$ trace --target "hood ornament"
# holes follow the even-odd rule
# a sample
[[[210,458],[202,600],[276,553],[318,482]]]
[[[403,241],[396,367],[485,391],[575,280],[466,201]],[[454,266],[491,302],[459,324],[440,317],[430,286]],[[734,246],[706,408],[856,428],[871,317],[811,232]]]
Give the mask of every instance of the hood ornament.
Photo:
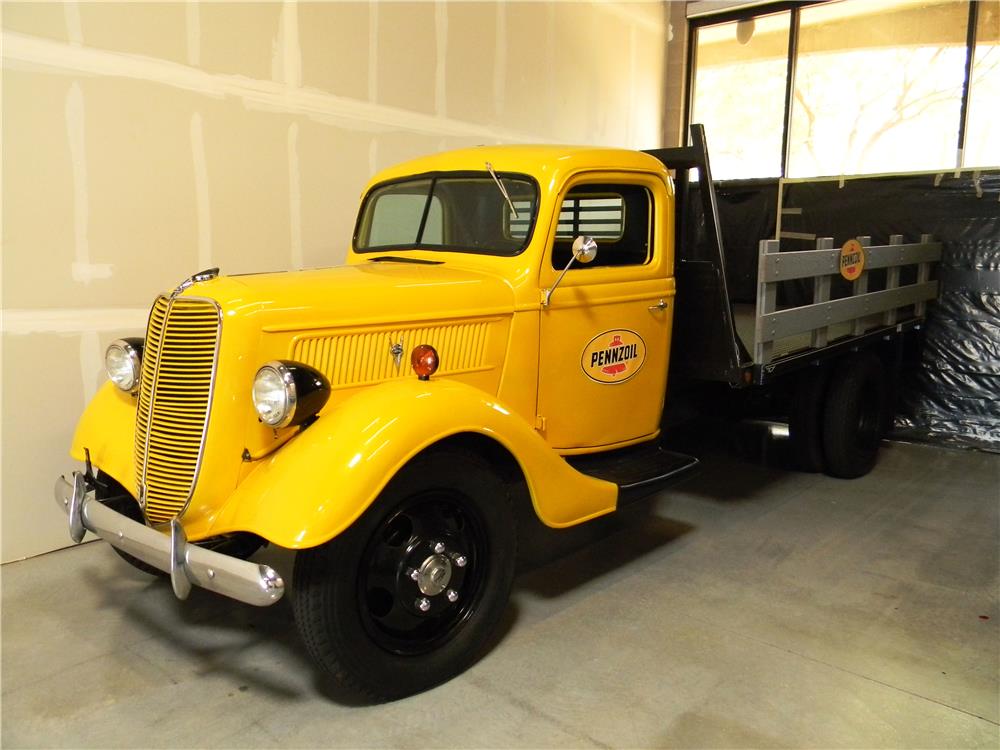
[[[392,339],[390,337],[390,345],[389,350],[394,362],[397,373],[400,368],[404,351],[404,340],[402,336],[398,342],[392,343]]]
[[[174,299],[183,291],[196,283],[209,280],[218,277],[220,269],[216,267],[201,271],[191,276],[176,287],[170,295],[170,299]]]

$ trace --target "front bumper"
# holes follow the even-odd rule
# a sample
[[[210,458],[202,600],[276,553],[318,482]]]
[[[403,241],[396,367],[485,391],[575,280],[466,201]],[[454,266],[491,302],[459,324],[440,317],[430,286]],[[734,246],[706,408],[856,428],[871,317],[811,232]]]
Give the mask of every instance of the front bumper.
[[[93,532],[118,549],[170,575],[173,591],[178,598],[186,599],[193,584],[255,606],[268,606],[279,600],[284,592],[284,581],[271,567],[225,555],[188,543],[182,527],[176,518],[171,521],[169,536],[116,512],[99,501],[82,473],[74,471],[71,482],[61,475],[55,483],[55,500],[69,516],[70,537],[79,544],[87,530]]]

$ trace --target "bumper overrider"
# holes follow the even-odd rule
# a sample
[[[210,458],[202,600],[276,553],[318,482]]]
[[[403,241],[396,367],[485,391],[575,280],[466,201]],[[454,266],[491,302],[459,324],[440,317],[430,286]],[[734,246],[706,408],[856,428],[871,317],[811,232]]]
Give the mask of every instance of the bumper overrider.
[[[194,584],[254,606],[266,606],[277,602],[284,594],[284,582],[275,570],[270,567],[219,553],[188,543],[182,527],[176,518],[170,522],[170,535],[165,534],[135,521],[101,503],[83,473],[74,471],[70,481],[61,475],[55,483],[55,498],[60,507],[68,513],[70,534],[73,541],[79,543],[87,531],[93,532],[118,549],[170,575],[173,591],[178,598],[185,600]]]

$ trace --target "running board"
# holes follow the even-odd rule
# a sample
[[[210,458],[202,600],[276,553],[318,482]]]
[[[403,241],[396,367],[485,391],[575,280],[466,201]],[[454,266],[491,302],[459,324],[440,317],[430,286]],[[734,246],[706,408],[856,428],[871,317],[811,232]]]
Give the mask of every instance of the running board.
[[[616,484],[619,488],[618,507],[652,494],[668,486],[686,475],[698,465],[698,458],[663,449],[657,441],[623,449],[600,453],[565,456],[566,461],[576,470],[587,475]]]

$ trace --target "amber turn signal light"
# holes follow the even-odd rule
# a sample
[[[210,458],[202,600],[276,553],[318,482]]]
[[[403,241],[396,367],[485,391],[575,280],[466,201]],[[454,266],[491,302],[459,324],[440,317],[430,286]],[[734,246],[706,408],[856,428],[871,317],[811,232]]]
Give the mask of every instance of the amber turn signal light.
[[[437,352],[432,346],[425,344],[417,345],[412,351],[410,361],[412,368],[420,380],[424,381],[429,380],[430,376],[436,372],[439,366],[439,357]]]

